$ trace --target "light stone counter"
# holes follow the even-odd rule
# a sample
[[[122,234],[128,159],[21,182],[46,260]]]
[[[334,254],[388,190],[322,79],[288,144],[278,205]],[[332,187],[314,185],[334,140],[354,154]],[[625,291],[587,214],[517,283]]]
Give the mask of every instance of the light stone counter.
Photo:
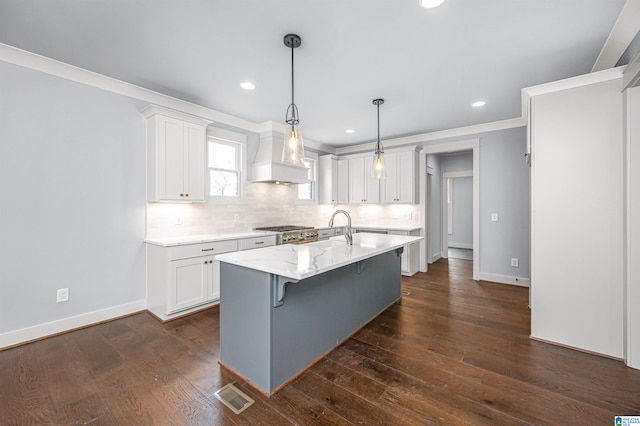
[[[188,236],[170,237],[151,238],[145,239],[145,243],[151,244],[163,247],[167,247],[192,244],[205,243],[218,241],[233,240],[257,237],[268,235],[275,235],[275,233],[266,231],[247,231],[249,232],[222,234],[223,233],[213,234],[205,234]]]
[[[366,233],[358,233],[353,235],[353,245],[348,245],[344,236],[336,236],[328,240],[300,245],[289,244],[262,248],[249,251],[228,253],[217,255],[216,260],[297,280],[303,279],[335,269],[402,247],[408,244],[422,239],[422,237],[403,236]]]

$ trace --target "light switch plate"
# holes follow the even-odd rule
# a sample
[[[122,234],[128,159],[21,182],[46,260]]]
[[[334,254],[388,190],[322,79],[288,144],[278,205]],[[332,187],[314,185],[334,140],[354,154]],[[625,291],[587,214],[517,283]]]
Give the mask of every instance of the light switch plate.
[[[498,221],[498,213],[491,213],[491,221],[496,222]]]

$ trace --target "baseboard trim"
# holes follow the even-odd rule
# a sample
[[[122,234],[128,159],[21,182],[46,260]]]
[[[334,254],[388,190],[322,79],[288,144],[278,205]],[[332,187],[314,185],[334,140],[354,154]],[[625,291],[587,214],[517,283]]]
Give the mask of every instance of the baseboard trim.
[[[480,272],[478,277],[480,281],[487,281],[505,284],[507,284],[525,287],[530,287],[530,279],[521,277],[507,276],[496,274],[484,273]]]
[[[473,244],[471,243],[461,243],[449,242],[448,245],[449,248],[471,249],[473,249]]]
[[[0,350],[6,349],[63,333],[76,329],[82,328],[129,315],[146,310],[146,300],[143,299],[129,303],[78,315],[13,331],[0,334]]]
[[[440,252],[432,254],[432,258],[430,263],[433,263],[442,258],[442,254],[443,253]]]
[[[611,359],[616,361],[625,362],[623,358],[618,357],[604,353],[597,352],[578,347],[560,343],[550,340],[540,338],[530,335],[530,339],[536,341],[576,351],[605,358]]]

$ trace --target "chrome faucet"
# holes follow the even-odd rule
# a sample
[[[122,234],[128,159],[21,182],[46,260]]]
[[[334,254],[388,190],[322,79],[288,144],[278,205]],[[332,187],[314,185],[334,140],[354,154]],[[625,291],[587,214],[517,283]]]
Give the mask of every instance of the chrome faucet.
[[[351,218],[348,212],[344,210],[336,210],[332,215],[329,222],[328,226],[332,228],[335,216],[339,213],[343,213],[347,218],[348,222],[345,231],[345,237],[349,245],[353,245],[353,241],[351,229]]]

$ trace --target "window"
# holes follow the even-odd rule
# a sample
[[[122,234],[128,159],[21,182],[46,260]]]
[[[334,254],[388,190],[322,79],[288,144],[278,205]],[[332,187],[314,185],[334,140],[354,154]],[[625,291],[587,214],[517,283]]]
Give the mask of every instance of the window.
[[[209,138],[208,145],[209,197],[223,197],[227,201],[235,199],[240,200],[243,195],[243,176],[242,171],[245,143],[238,140],[244,140],[244,135],[237,134],[219,129],[215,129],[208,133]]]
[[[309,183],[303,184],[298,184],[298,192],[297,197],[299,201],[315,201],[316,183],[316,164],[317,160],[315,159],[305,157],[304,162],[305,165],[308,169],[308,175]]]

